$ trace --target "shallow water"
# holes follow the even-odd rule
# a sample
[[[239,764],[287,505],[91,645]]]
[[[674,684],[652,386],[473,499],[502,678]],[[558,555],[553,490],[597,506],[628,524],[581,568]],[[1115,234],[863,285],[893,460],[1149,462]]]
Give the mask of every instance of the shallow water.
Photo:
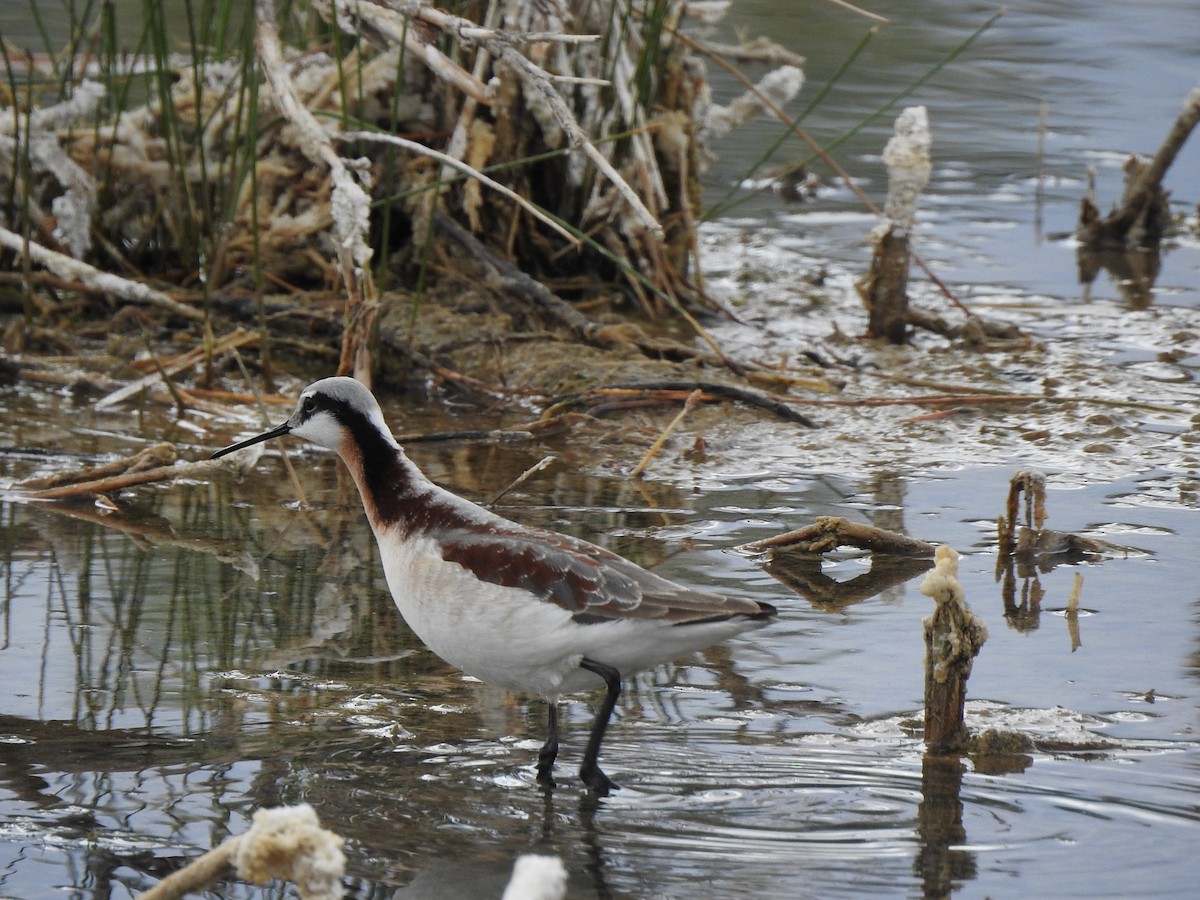
[[[1165,258],[1151,305],[1133,308],[1117,283],[1077,284],[1071,244],[1037,238],[1033,146],[1037,102],[1052,102],[1044,232],[1070,227],[1086,163],[1101,164],[1101,196],[1116,196],[1119,151],[1154,148],[1199,72],[1194,4],[1079,5],[1016,3],[979,47],[915,98],[929,104],[939,161],[922,226],[922,249],[982,313],[1019,323],[1045,346],[962,358],[923,336],[914,350],[874,352],[831,340],[831,322],[855,335],[864,321],[849,288],[870,222],[836,189],[799,208],[765,195],[705,232],[711,289],[757,326],[722,325],[713,332],[735,354],[785,354],[807,346],[946,381],[984,378],[996,388],[1049,384],[1081,402],[979,412],[933,423],[911,422],[913,407],[814,411],[825,428],[799,434],[770,421],[711,436],[702,463],[673,448],[635,485],[625,475],[645,449],[638,434],[587,445],[569,439],[532,446],[413,445],[412,454],[433,478],[474,499],[488,498],[548,452],[561,461],[504,498],[502,513],[601,542],[674,579],[744,593],[781,607],[777,624],[632,678],[601,758],[623,790],[595,804],[573,779],[594,697],[565,704],[559,790],[547,799],[532,778],[545,709],[461,676],[425,651],[393,610],[353,487],[335,460],[291,446],[309,508],[304,508],[274,453],[244,478],[128,490],[119,510],[0,502],[0,674],[11,686],[0,708],[0,896],[128,897],[247,824],[258,807],[306,801],[347,841],[352,897],[499,897],[515,856],[528,851],[560,854],[570,873],[570,897],[1183,896],[1194,892],[1200,824],[1200,600],[1192,555],[1200,537],[1195,415],[1200,265],[1194,240],[1180,237]],[[1028,754],[927,761],[914,721],[923,696],[921,619],[931,608],[911,577],[864,599],[854,586],[883,573],[853,552],[825,561],[822,600],[805,599],[733,546],[809,522],[817,515],[845,515],[957,547],[966,596],[991,633],[969,683],[971,727],[1016,729],[1036,740]],[[227,441],[229,422],[175,422],[155,403],[98,414],[87,403],[21,387],[1,393],[1,482],[174,439],[192,459]],[[808,127],[828,135],[884,96],[921,70],[991,14],[982,4],[921,4],[925,22],[896,25]],[[1048,472],[1050,524],[1135,548],[1128,556],[1014,572],[1011,593],[996,578],[995,527],[1013,470],[1024,466]],[[795,4],[803,30],[790,39],[772,17],[770,33],[809,56],[814,84],[863,30],[824,4]],[[882,121],[846,149],[879,200],[884,190],[874,157],[889,128]],[[387,403],[397,431],[462,428],[439,411]],[[1200,194],[1194,145],[1171,176],[1176,198],[1193,206]],[[748,164],[732,138],[712,176],[715,187]],[[751,33],[767,30],[751,16],[779,5],[744,3],[737,13]],[[1076,573],[1084,578],[1078,617],[1064,610]],[[260,897],[265,891],[228,883],[213,896]],[[814,301],[807,278],[820,266],[829,296]],[[902,19],[907,3],[874,7]],[[847,391],[870,394],[863,374]],[[1133,398],[1157,408],[1108,405]]]

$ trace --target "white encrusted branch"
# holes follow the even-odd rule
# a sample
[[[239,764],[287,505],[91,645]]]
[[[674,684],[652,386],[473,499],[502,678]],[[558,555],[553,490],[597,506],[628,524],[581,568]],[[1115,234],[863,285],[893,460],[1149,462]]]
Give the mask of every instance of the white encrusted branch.
[[[911,231],[919,205],[920,195],[929,180],[932,171],[931,152],[931,137],[926,109],[922,106],[908,107],[896,118],[894,133],[884,148],[883,157],[889,176],[889,190],[884,210],[884,221],[875,230],[882,232],[891,231],[896,234],[906,235]]]
[[[709,110],[703,126],[709,137],[714,138],[722,137],[734,129],[775,108],[782,108],[796,96],[804,85],[804,74],[797,66],[785,65],[764,75],[753,90],[748,91],[726,106],[712,106]]]

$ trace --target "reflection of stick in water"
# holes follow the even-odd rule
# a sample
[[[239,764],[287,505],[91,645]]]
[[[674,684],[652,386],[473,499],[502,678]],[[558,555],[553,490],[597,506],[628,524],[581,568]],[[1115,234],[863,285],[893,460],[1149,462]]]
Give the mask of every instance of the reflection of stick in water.
[[[925,742],[931,752],[951,753],[963,748],[967,735],[964,723],[964,707],[967,683],[973,662],[987,637],[986,627],[967,607],[963,588],[957,577],[958,552],[944,545],[937,549],[935,569],[925,577],[919,590],[935,601],[935,610],[924,622],[926,653],[925,686]]]

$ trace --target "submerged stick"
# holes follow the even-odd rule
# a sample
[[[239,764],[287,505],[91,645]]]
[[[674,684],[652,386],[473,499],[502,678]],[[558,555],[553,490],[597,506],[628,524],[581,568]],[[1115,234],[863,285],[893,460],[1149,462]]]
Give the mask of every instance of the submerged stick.
[[[964,747],[967,737],[964,719],[966,687],[973,663],[987,637],[987,628],[967,607],[963,588],[957,577],[959,553],[944,545],[937,549],[935,569],[924,578],[919,590],[936,601],[935,611],[923,621],[926,650],[925,671],[925,740],[928,751],[935,753],[956,753]]]

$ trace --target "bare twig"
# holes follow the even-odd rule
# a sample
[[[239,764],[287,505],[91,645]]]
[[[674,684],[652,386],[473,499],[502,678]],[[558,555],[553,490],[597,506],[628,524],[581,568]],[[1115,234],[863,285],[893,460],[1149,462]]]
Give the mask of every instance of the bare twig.
[[[681,410],[662,431],[630,474],[632,478],[640,478],[645,469],[653,458],[659,452],[669,436],[681,423],[688,413],[692,411],[702,398],[702,391],[697,389],[689,393]]]

